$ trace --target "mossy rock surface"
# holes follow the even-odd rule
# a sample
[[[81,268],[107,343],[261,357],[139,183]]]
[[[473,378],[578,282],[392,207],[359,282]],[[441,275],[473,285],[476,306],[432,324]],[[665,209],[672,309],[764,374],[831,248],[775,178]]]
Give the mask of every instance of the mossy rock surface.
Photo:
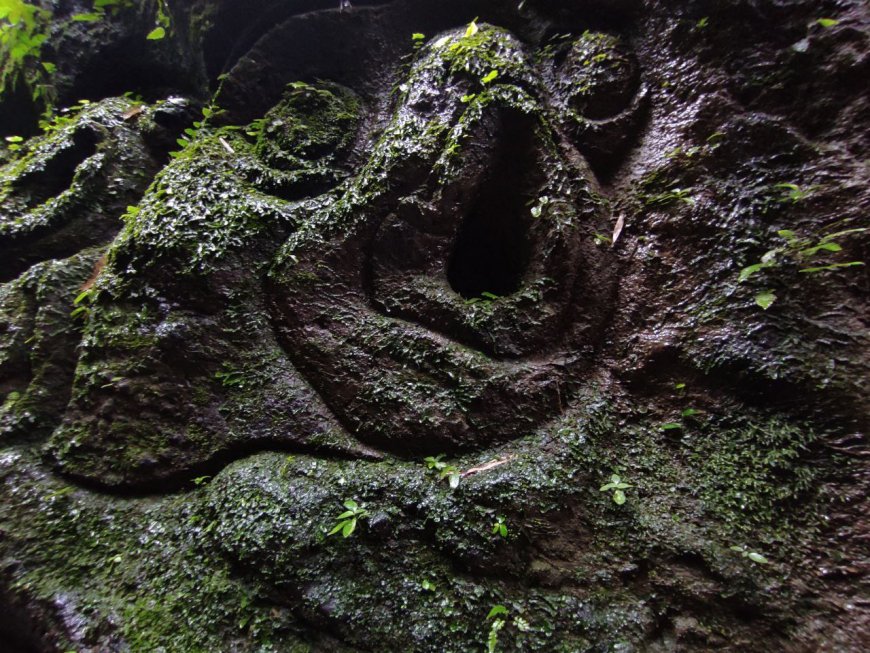
[[[6,140],[0,170],[0,640],[12,652],[517,652],[862,650],[870,625],[861,585],[867,563],[867,272],[866,77],[870,16],[864,3],[767,2],[721,3],[410,0],[362,3],[201,0],[172,8],[165,38],[148,40],[158,3],[119,8],[90,25],[55,7],[45,51],[65,58],[45,80],[60,105],[43,125],[20,91],[0,96],[0,125],[24,136]]]

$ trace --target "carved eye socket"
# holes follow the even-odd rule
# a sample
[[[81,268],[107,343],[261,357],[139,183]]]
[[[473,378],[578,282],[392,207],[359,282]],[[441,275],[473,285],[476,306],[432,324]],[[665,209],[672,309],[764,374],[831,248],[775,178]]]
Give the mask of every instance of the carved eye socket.
[[[554,52],[552,85],[554,89],[554,105],[559,114],[559,121],[589,162],[599,178],[610,176],[617,170],[632,143],[641,123],[646,96],[639,65],[632,51],[618,36],[604,33],[586,32],[572,42],[564,44]]]
[[[619,37],[607,34],[588,32],[572,43],[559,69],[557,82],[559,93],[566,104],[579,115],[590,120],[603,120],[617,115],[629,107],[638,91],[640,80],[638,65],[633,54],[622,42]]]

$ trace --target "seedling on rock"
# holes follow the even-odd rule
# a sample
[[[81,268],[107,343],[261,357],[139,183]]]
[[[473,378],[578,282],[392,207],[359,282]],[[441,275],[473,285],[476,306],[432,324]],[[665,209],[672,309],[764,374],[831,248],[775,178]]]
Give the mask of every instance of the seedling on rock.
[[[600,487],[600,492],[614,490],[612,497],[615,504],[622,505],[626,502],[626,497],[623,490],[632,487],[630,484],[624,483],[619,475],[613,474],[610,482]]]
[[[352,499],[343,501],[343,505],[347,510],[336,517],[336,524],[328,534],[330,536],[340,532],[344,538],[349,537],[355,530],[358,520],[362,519],[368,516],[369,512],[360,506]]]

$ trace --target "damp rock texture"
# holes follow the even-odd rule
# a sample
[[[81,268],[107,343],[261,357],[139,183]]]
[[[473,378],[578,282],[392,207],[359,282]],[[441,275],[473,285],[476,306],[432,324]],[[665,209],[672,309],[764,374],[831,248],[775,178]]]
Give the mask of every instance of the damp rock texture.
[[[47,3],[44,93],[27,94],[28,75],[0,95],[0,203],[0,640],[9,652],[465,652],[860,651],[870,639],[868,572],[868,323],[870,10],[859,0],[596,1],[404,0],[339,3],[334,0],[201,0],[110,4],[96,20],[74,19],[90,2]],[[46,97],[55,103],[54,117],[39,119]]]

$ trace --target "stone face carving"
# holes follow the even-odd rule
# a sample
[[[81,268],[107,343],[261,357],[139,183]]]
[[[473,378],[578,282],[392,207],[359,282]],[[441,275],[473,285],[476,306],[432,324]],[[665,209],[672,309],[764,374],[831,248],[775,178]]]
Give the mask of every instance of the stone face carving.
[[[476,448],[492,440],[522,435],[569,400],[593,358],[614,301],[614,263],[592,237],[599,225],[610,222],[595,177],[581,154],[556,124],[545,86],[524,46],[506,31],[482,24],[474,36],[465,36],[465,29],[448,32],[425,47],[404,85],[405,91],[363,171],[335,203],[326,205],[291,236],[278,255],[269,285],[276,327],[288,354],[342,421],[359,438],[402,455]]]
[[[706,3],[455,0],[357,3],[340,11],[333,0],[172,3],[175,29],[133,51],[147,101],[119,98],[99,53],[120,51],[151,29],[147,11],[121,9],[79,46],[59,17],[60,93],[94,96],[15,152],[6,152],[0,177],[0,638],[23,650],[132,651],[404,651],[464,653],[494,645],[505,651],[744,650],[855,648],[868,627],[857,597],[867,491],[860,448],[867,411],[866,260],[868,188],[860,158],[866,101],[854,84],[866,64],[865,8],[843,9],[836,24],[815,21],[817,2]],[[352,537],[329,535],[351,502],[361,511]],[[188,144],[170,158],[177,134],[196,119]]]
[[[355,91],[333,83],[290,82],[280,102],[256,122],[222,165],[208,160],[214,149],[176,161],[162,174],[113,248],[116,293],[103,295],[107,311],[93,313],[87,345],[88,374],[77,379],[72,410],[51,443],[62,469],[103,484],[137,485],[174,477],[236,449],[278,442],[311,446],[312,435],[354,455],[373,455],[354,441],[405,457],[473,449],[523,435],[560,411],[582,386],[614,307],[617,274],[612,256],[594,238],[614,221],[593,169],[584,157],[588,129],[603,135],[614,121],[639,121],[641,88],[635,62],[612,37],[592,32],[563,42],[539,56],[504,29],[477,23],[473,35],[464,28],[446,32],[422,47],[379,136],[359,132],[366,108]],[[248,417],[228,422],[225,396],[250,383],[236,366],[246,345],[228,344],[240,337],[271,343],[271,354],[249,354],[248,365],[263,357],[278,388],[263,390],[262,400],[277,407],[270,428]],[[245,313],[256,312],[254,301],[266,303],[269,319],[242,336],[226,302],[240,301]],[[309,418],[300,423],[296,392],[308,385],[320,396],[316,401],[304,390]],[[203,287],[195,296],[169,272],[180,275],[195,271]],[[367,142],[352,171],[347,163],[354,143]],[[133,340],[107,335],[118,328],[143,334]],[[624,150],[622,134],[613,143]]]

